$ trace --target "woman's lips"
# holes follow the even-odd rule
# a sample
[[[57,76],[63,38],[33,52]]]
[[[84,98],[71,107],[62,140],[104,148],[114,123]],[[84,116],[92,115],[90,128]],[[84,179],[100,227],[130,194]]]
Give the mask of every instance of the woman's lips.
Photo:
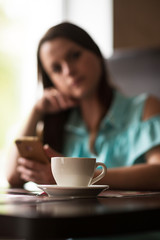
[[[70,84],[71,87],[76,87],[80,86],[84,79],[83,77],[78,77],[80,78],[73,79],[71,83]]]

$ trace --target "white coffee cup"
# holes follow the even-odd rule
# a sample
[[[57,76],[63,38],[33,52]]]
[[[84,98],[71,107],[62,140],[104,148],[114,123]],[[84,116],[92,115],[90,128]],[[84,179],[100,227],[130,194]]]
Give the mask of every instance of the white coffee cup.
[[[104,177],[107,171],[105,164],[98,162],[96,162],[96,158],[89,158],[69,157],[52,157],[51,160],[51,168],[53,176],[57,184],[57,185],[62,186],[75,187],[79,187],[81,186],[86,187],[95,183]],[[95,169],[99,166],[103,167],[101,172],[98,176],[94,177]]]

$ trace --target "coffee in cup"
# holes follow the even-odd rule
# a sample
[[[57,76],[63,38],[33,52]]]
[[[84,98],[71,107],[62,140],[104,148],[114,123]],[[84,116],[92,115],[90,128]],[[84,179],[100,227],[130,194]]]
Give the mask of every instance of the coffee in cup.
[[[95,183],[104,177],[107,171],[105,164],[100,162],[96,162],[96,158],[90,158],[70,157],[52,157],[51,160],[51,168],[53,176],[57,184],[57,185],[61,186],[74,187],[86,187]],[[94,174],[97,167],[98,167],[101,166],[102,170],[98,176],[94,177]]]

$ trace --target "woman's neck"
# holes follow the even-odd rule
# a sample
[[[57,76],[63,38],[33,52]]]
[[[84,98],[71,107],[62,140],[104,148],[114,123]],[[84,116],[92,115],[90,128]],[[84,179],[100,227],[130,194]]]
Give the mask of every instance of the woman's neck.
[[[83,100],[80,104],[81,112],[84,120],[90,132],[91,131],[97,130],[103,117],[107,111],[107,110],[103,104],[101,104],[99,100],[95,96]]]

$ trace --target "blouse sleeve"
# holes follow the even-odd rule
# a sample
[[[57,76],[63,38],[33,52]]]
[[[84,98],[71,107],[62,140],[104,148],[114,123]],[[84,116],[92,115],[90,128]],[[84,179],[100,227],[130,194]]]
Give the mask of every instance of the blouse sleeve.
[[[142,122],[138,125],[133,127],[129,134],[131,135],[129,137],[131,142],[132,148],[130,154],[130,160],[132,163],[133,164],[138,161],[135,160],[139,158],[143,155],[148,151],[154,147],[160,145],[160,116],[156,116]]]

